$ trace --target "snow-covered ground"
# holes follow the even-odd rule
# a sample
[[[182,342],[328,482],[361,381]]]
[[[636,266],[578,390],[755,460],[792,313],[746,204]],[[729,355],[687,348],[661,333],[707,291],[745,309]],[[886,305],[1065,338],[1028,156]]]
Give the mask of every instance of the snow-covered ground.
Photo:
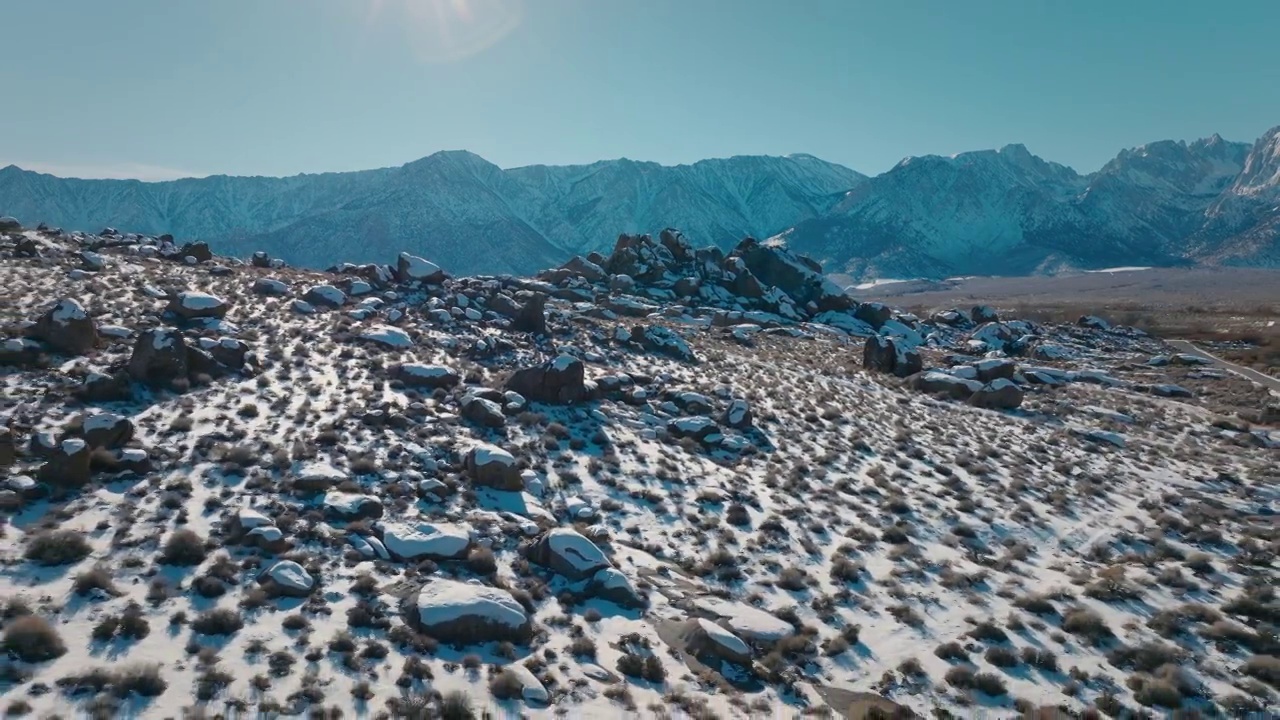
[[[11,459],[0,436],[0,530],[3,706],[65,716],[178,717],[197,708],[231,717],[312,716],[319,710],[419,718],[414,708],[489,708],[498,717],[787,717],[824,707],[859,718],[867,706],[1013,716],[1035,707],[1247,710],[1274,701],[1277,679],[1275,490],[1280,473],[1274,434],[1222,410],[1228,400],[1244,414],[1269,397],[1240,378],[1179,363],[1161,341],[1130,331],[1006,322],[949,325],[898,315],[881,330],[918,351],[934,372],[1024,394],[1015,410],[993,411],[913,389],[911,382],[863,367],[863,338],[831,325],[784,321],[745,335],[655,291],[643,298],[663,308],[647,318],[621,318],[587,299],[551,298],[545,336],[519,331],[495,307],[522,287],[485,277],[375,289],[382,305],[292,310],[309,287],[347,283],[345,276],[230,264],[231,272],[100,248],[103,270],[85,273],[73,239],[42,237],[41,258],[18,257],[12,242],[0,245],[0,324],[15,338],[61,298],[75,299],[97,323],[135,331],[103,334],[85,355],[9,355],[0,373],[0,410],[14,437]],[[126,378],[131,399],[90,399],[80,389],[90,372],[109,378],[139,363],[134,342],[167,351],[141,334],[161,326],[218,356],[207,370],[160,383]],[[155,287],[227,299],[226,318],[175,319]],[[96,443],[86,483],[70,461],[56,474],[39,436]],[[1019,328],[1055,351],[1011,360],[985,344]],[[537,367],[550,404],[514,393],[512,370]],[[195,338],[235,338],[250,347],[242,369],[233,369],[236,348]],[[283,296],[253,294],[254,281],[270,275],[288,287]],[[93,407],[127,417],[130,433],[103,416],[80,420]],[[1038,365],[1059,381],[1037,385],[1023,371]],[[1192,397],[1159,397],[1154,386],[1183,386]]]

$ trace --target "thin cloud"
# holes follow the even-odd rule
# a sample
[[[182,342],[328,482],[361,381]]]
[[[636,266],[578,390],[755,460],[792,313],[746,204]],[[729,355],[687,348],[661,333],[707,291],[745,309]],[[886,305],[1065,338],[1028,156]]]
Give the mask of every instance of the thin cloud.
[[[135,163],[101,164],[87,164],[10,160],[0,159],[0,167],[15,165],[26,170],[68,178],[95,179],[134,179],[146,181],[157,181],[204,177],[208,174],[160,166]]]

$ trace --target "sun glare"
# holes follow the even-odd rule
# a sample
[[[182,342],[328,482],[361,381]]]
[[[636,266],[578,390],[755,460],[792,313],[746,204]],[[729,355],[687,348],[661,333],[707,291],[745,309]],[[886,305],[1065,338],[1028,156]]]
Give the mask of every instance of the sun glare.
[[[518,27],[523,18],[524,0],[369,0],[365,23],[368,28],[390,24],[398,26],[415,53],[423,61],[441,63],[457,61],[484,51],[498,43]]]

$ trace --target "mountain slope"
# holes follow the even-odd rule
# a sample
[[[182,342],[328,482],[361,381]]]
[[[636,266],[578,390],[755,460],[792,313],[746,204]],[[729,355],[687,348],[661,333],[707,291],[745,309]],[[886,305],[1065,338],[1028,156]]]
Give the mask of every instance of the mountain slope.
[[[117,225],[152,234],[171,233],[179,239],[209,239],[242,254],[261,249],[297,264],[319,267],[341,260],[381,260],[407,249],[430,257],[456,273],[530,272],[560,262],[568,254],[610,247],[620,231],[655,232],[676,223],[698,242],[728,246],[747,235],[766,236],[823,213],[865,176],[810,156],[729,158],[673,167],[622,160],[567,167],[535,166],[504,171],[470,152],[441,152],[398,168],[284,178],[216,177],[153,183],[134,181],[63,179],[10,167],[0,170],[0,213],[86,231]]]
[[[1036,157],[1019,145],[946,157],[908,158],[893,169],[851,190],[826,216],[802,222],[777,238],[829,264],[828,269],[858,277],[935,277],[950,274],[1023,274],[1063,268],[1094,268],[1118,265],[1174,265],[1198,262],[1276,265],[1278,164],[1277,127],[1253,145],[1228,142],[1217,136],[1191,143],[1162,141],[1123,151],[1097,172],[1086,176]]]

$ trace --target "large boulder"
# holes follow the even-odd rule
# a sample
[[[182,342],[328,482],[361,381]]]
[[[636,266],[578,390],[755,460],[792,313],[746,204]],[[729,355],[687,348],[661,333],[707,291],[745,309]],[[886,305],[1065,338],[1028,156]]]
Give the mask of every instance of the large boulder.
[[[91,373],[85,377],[81,385],[74,390],[76,396],[84,402],[92,403],[126,401],[133,398],[133,387],[128,374],[121,372],[111,374],[97,373]]]
[[[796,254],[779,244],[762,243],[753,238],[746,238],[733,250],[732,255],[741,258],[749,270],[764,284],[776,287],[792,299],[796,305],[804,306],[814,302],[817,312],[849,310],[856,302],[837,285],[822,274],[821,266],[807,258]]]
[[[1022,389],[1009,379],[996,379],[984,385],[970,397],[969,403],[977,407],[1000,410],[1017,408],[1021,404],[1024,394]]]
[[[866,323],[875,329],[879,329],[892,318],[892,309],[888,306],[878,302],[865,302],[859,303],[854,312],[854,317]]]
[[[206,337],[198,339],[198,347],[208,353],[219,364],[232,370],[241,370],[246,364],[249,351],[248,344],[235,338],[225,337],[216,339]]]
[[[184,244],[178,254],[179,259],[192,258],[198,263],[209,262],[213,260],[213,254],[207,242],[198,241]]]
[[[668,432],[674,437],[682,439],[689,438],[702,442],[706,442],[713,437],[721,435],[721,430],[715,422],[706,416],[685,416],[671,419],[666,426]]]
[[[660,232],[659,240],[662,245],[672,256],[675,261],[682,263],[691,261],[694,257],[694,249],[686,237],[678,230],[671,228],[666,228]]]
[[[290,597],[306,597],[310,595],[316,583],[315,578],[300,564],[291,560],[279,560],[270,566],[258,576],[258,581],[270,595]]]
[[[121,447],[133,438],[135,430],[133,422],[129,418],[110,412],[93,412],[82,419],[81,429],[84,439],[91,449],[115,449]]]
[[[391,371],[393,377],[407,385],[415,387],[423,387],[431,389],[442,388],[451,388],[457,385],[461,380],[460,374],[454,369],[441,365],[434,365],[418,363],[405,363],[393,367]]]
[[[670,251],[664,247],[655,243],[649,235],[632,235],[622,234],[618,239],[612,252],[606,261],[605,268],[612,275],[626,275],[641,283],[651,283],[662,279],[670,265],[674,264],[675,260]]]
[[[753,424],[753,415],[749,402],[744,399],[739,398],[731,400],[722,417],[722,421],[726,426],[737,429],[741,429],[749,427]]]
[[[167,311],[185,320],[204,318],[224,318],[230,305],[224,300],[208,293],[193,291],[185,291],[171,296]]]
[[[686,651],[704,662],[715,664],[724,661],[747,666],[751,663],[751,651],[746,642],[728,630],[704,618],[693,618],[682,622],[675,629],[675,634]]]
[[[972,363],[978,380],[984,383],[999,379],[1013,379],[1018,366],[1012,360],[1001,358],[989,358]]]
[[[608,273],[599,265],[581,256],[575,256],[562,266],[562,268],[593,283],[603,282],[609,278]]]
[[[446,642],[470,644],[494,641],[524,642],[532,635],[532,626],[528,613],[508,590],[483,585],[476,581],[469,582],[440,578],[431,578],[418,592],[413,601],[407,604],[406,622],[430,636]]]
[[[187,377],[189,371],[188,356],[188,347],[182,335],[174,330],[166,328],[158,328],[143,331],[135,343],[127,368],[129,375],[138,381],[157,386],[162,386]]]
[[[591,540],[570,528],[556,528],[546,532],[536,539],[528,549],[527,556],[531,562],[548,568],[561,575],[574,580],[584,579],[595,575],[599,570],[610,566],[608,558]]]
[[[22,229],[21,223],[15,218],[11,216],[0,217],[0,232],[16,232]]]
[[[313,306],[336,308],[343,306],[347,301],[346,293],[331,285],[318,285],[310,288],[304,293],[303,300]]]
[[[465,557],[472,546],[471,536],[467,528],[461,525],[440,523],[388,523],[378,523],[381,541],[391,556],[399,560],[412,561],[421,559],[444,560],[455,560]]]
[[[272,267],[272,260],[269,254],[264,251],[258,251],[253,253],[251,260],[251,265],[256,268],[268,269]]]
[[[99,338],[95,322],[87,313],[82,305],[74,299],[63,298],[41,316],[31,330],[31,335],[59,352],[75,355],[81,355],[94,348],[98,343]]]
[[[288,285],[282,281],[274,278],[264,277],[256,280],[252,287],[252,291],[256,294],[268,296],[282,296],[288,293]]]
[[[327,517],[333,520],[349,522],[369,518],[380,518],[385,510],[380,499],[372,495],[333,490],[326,493],[323,499],[322,506]]]
[[[531,401],[553,404],[569,404],[585,400],[588,394],[585,382],[585,367],[581,360],[567,355],[562,355],[537,367],[520,369],[513,373],[507,381],[505,387]]]
[[[547,329],[545,307],[547,296],[541,293],[521,293],[524,303],[512,319],[510,329],[517,332],[525,332],[535,335],[546,335]]]
[[[402,251],[398,257],[395,274],[398,281],[402,283],[411,282],[419,282],[429,284],[440,284],[448,277],[439,266],[425,259]]]
[[[629,332],[629,339],[639,344],[647,351],[662,354],[686,362],[696,363],[698,358],[688,343],[678,334],[668,328],[656,325],[635,325]]]
[[[466,395],[461,402],[461,416],[468,421],[482,427],[495,428],[503,427],[506,422],[503,408],[498,402],[476,395]]]
[[[506,491],[521,491],[525,486],[514,456],[500,448],[489,444],[481,443],[470,449],[464,461],[464,468],[468,476],[474,484]]]
[[[39,468],[38,479],[42,482],[54,487],[68,489],[77,489],[89,483],[91,476],[91,449],[87,442],[78,438],[68,438],[57,445],[47,456],[47,461]]]
[[[612,602],[620,607],[632,609],[642,609],[648,606],[648,600],[637,589],[630,579],[621,571],[612,567],[605,567],[597,571],[592,577],[585,590],[588,595]]]
[[[1091,329],[1104,331],[1112,329],[1110,323],[1103,318],[1092,315],[1084,315],[1079,318],[1077,322],[1078,326]]]
[[[1001,321],[998,314],[992,307],[985,305],[979,305],[973,307],[970,312],[970,318],[972,322],[978,325],[990,322],[995,323]]]
[[[916,350],[892,338],[881,336],[871,336],[865,341],[863,355],[863,364],[866,369],[892,374],[901,377],[908,377],[923,370],[923,359]]]
[[[965,400],[971,397],[983,387],[983,383],[973,380],[959,377],[940,371],[930,371],[912,375],[911,386],[921,392],[937,395],[944,395],[957,400]]]

